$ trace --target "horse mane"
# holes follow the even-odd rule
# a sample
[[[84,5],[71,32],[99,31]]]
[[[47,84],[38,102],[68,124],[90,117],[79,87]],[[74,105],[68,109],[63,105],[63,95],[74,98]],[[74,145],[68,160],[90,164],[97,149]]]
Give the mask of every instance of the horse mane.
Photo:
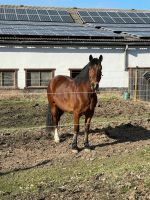
[[[95,64],[96,64],[96,65],[100,63],[99,59],[95,58],[93,58],[81,71],[74,79],[74,81],[78,84],[80,84],[82,82],[87,82],[89,79],[89,66],[91,66]]]
[[[88,74],[89,70],[89,62],[81,71],[74,79],[75,83],[80,84],[82,82],[87,82],[89,79],[89,72]]]

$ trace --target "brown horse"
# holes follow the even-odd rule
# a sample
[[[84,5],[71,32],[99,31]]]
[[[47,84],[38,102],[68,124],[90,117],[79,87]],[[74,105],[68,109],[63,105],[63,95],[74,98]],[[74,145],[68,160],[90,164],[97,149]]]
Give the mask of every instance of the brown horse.
[[[92,116],[93,116],[95,107],[97,103],[97,97],[96,92],[98,89],[102,74],[102,67],[101,63],[103,58],[101,54],[99,58],[93,58],[91,54],[89,57],[89,63],[81,70],[80,74],[73,79],[69,77],[59,75],[50,80],[47,91],[48,98],[49,104],[49,109],[47,121],[47,127],[54,127],[54,136],[55,142],[60,142],[60,141],[57,129],[58,129],[58,123],[62,114],[65,112],[69,112],[73,113],[74,123],[74,134],[72,143],[71,147],[73,152],[78,152],[77,141],[77,137],[79,130],[79,119],[81,115],[85,115],[85,131],[84,146],[86,149],[90,149],[88,138],[89,129]]]

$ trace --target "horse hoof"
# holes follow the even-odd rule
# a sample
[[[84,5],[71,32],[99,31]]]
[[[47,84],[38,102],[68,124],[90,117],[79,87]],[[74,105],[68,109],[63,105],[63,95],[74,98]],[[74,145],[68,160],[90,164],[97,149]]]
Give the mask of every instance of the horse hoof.
[[[91,152],[91,148],[85,148],[84,151],[88,153]]]
[[[58,143],[56,144],[60,143],[60,140],[55,140],[55,143]]]
[[[76,154],[80,151],[78,149],[72,149],[72,153]]]

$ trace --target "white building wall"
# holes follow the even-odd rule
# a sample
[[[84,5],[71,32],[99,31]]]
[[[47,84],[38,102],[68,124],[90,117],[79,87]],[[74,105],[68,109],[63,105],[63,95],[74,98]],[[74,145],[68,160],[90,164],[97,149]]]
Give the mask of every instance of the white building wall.
[[[24,68],[56,68],[55,75],[60,75],[58,74],[66,75],[70,74],[69,68],[83,68],[88,62],[89,55],[91,54],[95,57],[99,57],[100,54],[102,54],[104,59],[102,63],[103,69],[103,75],[102,79],[100,83],[100,87],[128,87],[128,72],[124,70],[125,66],[124,61],[124,48],[119,48],[115,47],[109,48],[102,47],[98,48],[80,47],[36,47],[18,46],[14,47],[12,46],[7,47],[0,47],[0,68],[19,68],[18,75],[18,87],[22,90],[25,86],[25,73]],[[150,49],[133,48],[128,51],[129,67],[143,66],[144,67],[150,67]]]
[[[150,48],[148,47],[139,47],[135,48],[130,48],[129,51],[129,67],[133,68],[137,66],[140,67],[150,67]]]

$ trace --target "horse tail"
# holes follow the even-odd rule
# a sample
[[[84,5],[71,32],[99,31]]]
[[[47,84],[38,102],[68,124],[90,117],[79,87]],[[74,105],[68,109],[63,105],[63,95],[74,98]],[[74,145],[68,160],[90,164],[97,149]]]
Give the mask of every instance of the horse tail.
[[[54,125],[53,118],[51,113],[51,109],[49,103],[48,105],[48,109],[47,116],[46,125],[46,129],[48,132],[52,130],[53,130]]]

